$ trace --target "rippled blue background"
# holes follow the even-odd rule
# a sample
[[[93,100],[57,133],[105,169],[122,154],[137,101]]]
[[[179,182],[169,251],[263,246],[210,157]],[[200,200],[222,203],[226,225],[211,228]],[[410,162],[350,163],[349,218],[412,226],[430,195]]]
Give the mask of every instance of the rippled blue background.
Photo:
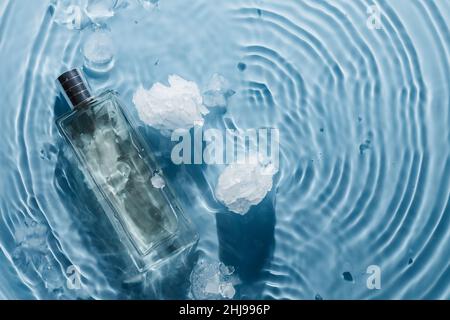
[[[114,87],[133,113],[132,94],[141,83],[147,88],[157,81],[165,82],[169,74],[178,74],[204,87],[213,73],[224,74],[237,94],[230,100],[227,114],[208,119],[209,126],[246,128],[275,127],[280,129],[281,166],[270,195],[243,219],[228,212],[214,200],[213,191],[220,168],[170,165],[167,142],[145,126],[140,127],[160,159],[187,213],[197,226],[201,237],[193,262],[176,270],[163,270],[144,283],[124,284],[120,281],[123,254],[90,191],[86,186],[55,126],[55,116],[64,111],[58,102],[54,79],[65,69],[84,64],[80,49],[92,29],[70,30],[55,23],[49,1],[0,0],[0,269],[0,298],[192,298],[190,272],[197,257],[234,264],[241,279],[235,298],[281,299],[450,299],[449,239],[450,143],[450,0],[333,1],[195,0],[160,0],[158,7],[145,9],[136,4],[120,10],[107,22],[115,45],[115,66],[107,75],[88,78],[97,92]],[[66,285],[66,267],[76,265],[82,274],[82,290],[69,290]],[[368,290],[366,267],[376,264],[382,269],[381,290]],[[375,3],[382,11],[382,29],[367,29],[367,7]]]

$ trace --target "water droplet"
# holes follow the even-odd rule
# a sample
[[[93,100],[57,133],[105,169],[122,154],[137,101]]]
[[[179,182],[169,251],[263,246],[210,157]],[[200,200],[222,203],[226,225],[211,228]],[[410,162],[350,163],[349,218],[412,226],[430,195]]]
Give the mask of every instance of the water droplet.
[[[242,72],[246,70],[246,66],[247,67],[245,63],[239,62],[237,66],[238,70]]]
[[[365,143],[360,144],[359,149],[361,155],[363,155],[366,150],[370,149],[370,141],[368,140],[367,139]]]
[[[349,282],[353,282],[353,277],[351,273],[347,271],[345,272],[343,272],[342,275],[344,280]]]

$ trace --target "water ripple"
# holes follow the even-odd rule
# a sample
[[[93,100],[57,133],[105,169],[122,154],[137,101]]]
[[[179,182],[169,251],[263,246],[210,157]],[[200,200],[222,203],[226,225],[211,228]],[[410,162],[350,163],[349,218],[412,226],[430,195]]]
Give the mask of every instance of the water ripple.
[[[99,91],[109,87],[119,90],[124,101],[131,106],[131,96],[138,85],[164,81],[169,74],[179,74],[204,86],[213,73],[224,74],[236,92],[223,119],[210,120],[222,128],[248,128],[271,127],[280,129],[280,171],[274,182],[274,189],[259,210],[261,215],[274,214],[273,243],[252,279],[241,278],[236,298],[313,299],[318,296],[328,299],[339,298],[448,299],[450,295],[449,251],[450,145],[450,35],[447,1],[291,1],[247,0],[216,2],[202,1],[161,1],[156,8],[144,10],[135,3],[118,11],[106,24],[117,50],[114,68],[104,75],[90,75],[91,84]],[[94,26],[79,30],[68,30],[54,22],[51,0],[33,3],[9,0],[0,3],[0,59],[5,62],[2,66],[0,96],[3,102],[1,124],[5,137],[0,143],[0,263],[6,271],[0,277],[0,298],[188,298],[190,265],[179,268],[178,277],[168,277],[164,270],[143,281],[125,284],[119,279],[128,262],[123,261],[124,252],[99,214],[101,210],[55,128],[54,118],[63,111],[56,97],[55,77],[63,70],[83,63],[81,48]],[[224,209],[215,199],[213,191],[219,170],[213,167],[179,168],[168,162],[168,143],[156,137],[146,128],[140,128],[158,148],[161,161],[185,209],[198,227],[201,236],[196,255],[215,261],[223,258],[224,225],[220,215]],[[376,264],[382,269],[382,290],[369,290],[366,286],[366,267]],[[69,290],[66,285],[66,270],[72,264],[80,269],[83,290]],[[382,18],[381,30],[370,30],[366,25],[370,5],[379,7]],[[265,242],[273,234],[262,234],[255,241]],[[18,25],[28,32],[19,37]],[[347,281],[343,273],[352,275],[352,281]],[[257,218],[254,227],[261,227]]]

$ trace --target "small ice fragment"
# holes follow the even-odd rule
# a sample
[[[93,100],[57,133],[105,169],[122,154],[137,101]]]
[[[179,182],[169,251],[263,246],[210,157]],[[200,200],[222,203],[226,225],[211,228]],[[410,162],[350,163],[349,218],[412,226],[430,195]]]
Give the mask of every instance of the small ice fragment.
[[[162,189],[165,185],[165,181],[164,180],[159,174],[155,174],[151,179],[152,186],[158,189]]]
[[[141,85],[136,91],[133,96],[133,102],[135,105],[142,121],[160,131],[165,135],[169,135],[171,131],[178,129],[189,129],[196,125],[203,125],[204,121],[203,116],[207,114],[208,110],[204,107],[202,97],[196,82],[188,81],[176,75],[172,75],[168,77],[169,87],[159,83],[154,84],[149,90],[145,90]]]
[[[114,51],[115,53],[113,42],[111,37],[109,31],[102,29],[94,32],[89,35],[86,40],[83,47],[84,62],[84,66],[90,71],[102,73],[110,71],[114,65]]]
[[[234,90],[230,89],[228,81],[221,75],[215,72],[211,78],[207,86],[206,90],[203,94],[203,101],[205,106],[212,108],[226,108],[229,98],[235,94]]]
[[[110,18],[114,16],[114,9],[118,0],[88,0],[88,3],[86,7],[86,13],[92,22],[97,24],[101,23]]]
[[[46,243],[48,228],[44,225],[33,221],[29,222],[28,221],[26,226],[20,226],[16,228],[15,233],[15,240],[18,245],[22,248],[27,249],[38,251],[44,251],[48,248]]]
[[[158,6],[159,4],[159,0],[139,0],[139,3],[146,9],[152,9]]]
[[[278,171],[273,168],[270,162],[266,163],[253,159],[257,157],[250,157],[248,164],[232,164],[226,167],[219,177],[215,192],[216,198],[231,210],[231,211],[242,215],[248,212],[251,206],[255,205],[261,202],[267,194],[272,189],[273,179],[273,175]]]
[[[54,10],[53,13],[54,20],[58,25],[62,25],[71,30],[80,30],[85,28],[89,24],[89,20],[85,13],[83,9],[83,5],[85,1],[79,0],[54,0],[52,4]]]
[[[118,161],[116,167],[116,171],[114,172],[109,176],[108,175],[107,181],[109,185],[112,190],[112,192],[116,194],[124,190],[129,178],[131,170],[130,166],[128,164]]]
[[[232,299],[234,296],[236,292],[234,287],[232,283],[226,282],[221,284],[220,283],[219,289],[220,293],[224,298],[228,299]]]
[[[234,273],[234,271],[235,271],[233,266],[227,266],[221,262],[219,265],[219,269],[222,274],[226,275],[230,275]]]
[[[195,266],[190,276],[191,286],[191,293],[194,299],[222,299],[224,298],[229,299],[233,298],[236,292],[234,287],[234,283],[238,283],[238,277],[229,272],[235,268],[231,267],[227,267],[223,265],[223,263],[215,261],[207,261],[203,259],[200,259]],[[223,267],[227,268],[227,272],[223,273]]]
[[[220,285],[221,287],[220,279],[220,275],[217,273],[207,280],[205,288],[205,292],[208,293],[215,294],[219,294],[220,292]]]

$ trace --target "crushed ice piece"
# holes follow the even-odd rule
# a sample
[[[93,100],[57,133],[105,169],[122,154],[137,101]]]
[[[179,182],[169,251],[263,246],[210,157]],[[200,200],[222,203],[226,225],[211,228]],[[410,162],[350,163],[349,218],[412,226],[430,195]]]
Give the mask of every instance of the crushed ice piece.
[[[218,294],[220,293],[220,285],[221,287],[220,278],[220,274],[217,273],[207,280],[205,288],[205,293]]]
[[[163,178],[158,174],[155,174],[151,179],[152,186],[158,189],[160,189],[164,188],[165,184],[165,182]]]
[[[117,3],[117,0],[89,0],[85,10],[87,15],[93,23],[101,23],[114,16],[114,9]]]
[[[206,88],[206,90],[203,94],[203,102],[205,106],[212,108],[226,108],[228,103],[228,99],[235,94],[234,90],[230,89],[229,83],[221,74],[215,73],[211,78]]]
[[[46,241],[48,229],[45,225],[37,223],[36,221],[28,222],[28,225],[24,226],[18,226],[15,231],[15,240],[19,247],[26,249],[34,250],[39,251],[44,251],[47,249],[47,245]]]
[[[47,243],[47,238],[49,234],[49,230],[47,226],[29,218],[25,218],[24,224],[15,226],[14,238],[17,245],[12,253],[12,257],[15,267],[19,273],[22,280],[32,287],[36,288],[42,284],[55,298],[75,299],[79,297],[87,298],[86,292],[79,290],[69,290],[66,286],[67,281],[61,265]]]
[[[169,87],[159,83],[154,84],[149,90],[145,90],[141,85],[136,91],[133,96],[133,100],[142,121],[156,129],[160,130],[162,134],[169,136],[171,131],[178,129],[189,129],[196,125],[203,125],[204,121],[203,116],[207,114],[208,110],[204,107],[202,97],[196,82],[188,81],[177,75],[172,75],[168,77]]]
[[[107,179],[108,184],[112,190],[114,194],[117,194],[124,190],[129,179],[129,177],[131,172],[131,168],[128,164],[118,161],[116,167],[116,171],[111,174]]]
[[[221,262],[220,261],[219,268],[220,272],[225,275],[229,275],[233,274],[235,270],[233,266],[227,266]]]
[[[221,283],[219,287],[219,291],[222,296],[227,299],[232,299],[234,296],[236,292],[234,287],[232,283],[227,282],[225,283]]]
[[[85,68],[91,71],[96,72],[102,73],[110,71],[114,65],[114,55],[115,51],[113,42],[111,37],[110,32],[104,29],[100,29],[90,34],[85,41],[83,48],[84,62]]]
[[[234,164],[228,165],[220,175],[218,181],[215,191],[216,198],[226,206],[231,211],[242,215],[248,212],[251,206],[255,205],[261,202],[267,194],[272,189],[273,181],[273,176],[278,170],[272,166],[270,161],[261,161],[254,156],[250,156],[247,164]]]
[[[235,296],[236,292],[234,285],[239,282],[238,277],[231,272],[235,268],[224,266],[222,262],[212,261],[207,261],[204,259],[200,259],[195,266],[190,276],[191,288],[191,293],[194,299],[231,299]],[[226,267],[226,273],[223,272]]]
[[[84,7],[86,4],[86,0],[53,0],[52,5],[54,10],[53,13],[54,21],[59,25],[64,26],[71,30],[79,30],[83,29],[89,25],[90,21],[85,12]]]
[[[142,8],[148,9],[152,9],[158,6],[159,4],[159,0],[139,0],[139,3],[144,7]]]

